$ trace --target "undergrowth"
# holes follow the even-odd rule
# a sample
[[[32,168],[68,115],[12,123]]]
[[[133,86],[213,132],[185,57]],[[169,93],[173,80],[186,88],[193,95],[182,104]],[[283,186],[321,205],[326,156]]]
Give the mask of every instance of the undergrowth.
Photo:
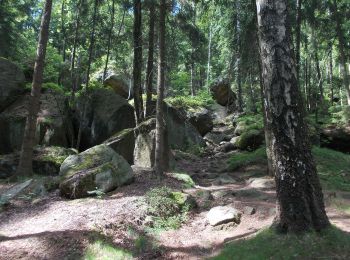
[[[312,232],[301,235],[295,235],[291,234],[285,235],[281,235],[277,234],[271,229],[264,230],[254,237],[249,239],[237,241],[227,245],[222,252],[218,256],[213,258],[215,260],[238,259],[256,260],[265,259],[320,259],[350,259],[350,235],[333,227],[332,227],[319,233]]]
[[[350,155],[345,154],[340,152],[325,148],[315,147],[312,150],[316,163],[319,176],[322,184],[325,189],[330,190],[350,191]],[[262,147],[252,152],[245,152],[233,155],[228,161],[230,170],[235,170],[241,167],[256,163],[266,163],[266,159],[267,160],[265,147]]]
[[[190,109],[204,108],[209,106],[214,103],[214,101],[209,93],[205,89],[205,91],[198,92],[196,96],[187,95],[170,97],[165,100],[168,103],[174,107],[178,108],[182,108],[187,110]]]

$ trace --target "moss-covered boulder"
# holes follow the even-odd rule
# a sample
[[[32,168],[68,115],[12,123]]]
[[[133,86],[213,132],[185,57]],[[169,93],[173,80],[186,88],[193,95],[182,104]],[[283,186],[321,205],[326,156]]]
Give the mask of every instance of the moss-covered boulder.
[[[23,94],[25,90],[24,88],[25,78],[23,73],[19,67],[5,58],[0,57],[0,113],[8,106],[12,103]]]
[[[133,171],[131,167],[123,157],[119,155],[105,144],[93,147],[77,155],[69,156],[63,163],[60,169],[60,192],[62,196],[73,199],[86,197],[92,194],[96,194],[96,191],[101,192],[108,192],[113,190],[120,186],[128,184],[132,182],[134,178]]]
[[[68,156],[76,154],[76,151],[72,149],[68,149],[60,147],[46,147],[38,146],[34,148],[33,161],[33,170],[34,174],[48,176],[57,176],[59,173],[61,165]],[[15,172],[17,168],[19,161],[19,152],[5,155],[0,155],[0,178],[7,178],[12,176]]]
[[[264,140],[264,135],[263,131],[255,129],[249,129],[239,136],[232,139],[231,138],[231,143],[237,148],[243,150],[255,150],[261,146],[263,144]]]
[[[124,157],[128,162],[129,164],[133,164],[134,160],[133,155],[134,157],[135,137],[135,133],[133,128],[129,128],[121,131],[111,137],[104,142],[104,144],[105,144],[111,148],[120,155]]]

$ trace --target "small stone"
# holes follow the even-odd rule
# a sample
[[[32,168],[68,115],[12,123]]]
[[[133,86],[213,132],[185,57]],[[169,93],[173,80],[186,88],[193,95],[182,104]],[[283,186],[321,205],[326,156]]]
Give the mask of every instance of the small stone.
[[[206,217],[209,222],[211,226],[216,226],[221,224],[225,224],[230,222],[234,222],[238,224],[240,223],[241,215],[241,213],[236,209],[231,206],[220,206],[212,208],[209,212],[208,212]]]
[[[256,213],[256,209],[253,207],[248,206],[244,207],[244,213],[248,215],[254,215]]]

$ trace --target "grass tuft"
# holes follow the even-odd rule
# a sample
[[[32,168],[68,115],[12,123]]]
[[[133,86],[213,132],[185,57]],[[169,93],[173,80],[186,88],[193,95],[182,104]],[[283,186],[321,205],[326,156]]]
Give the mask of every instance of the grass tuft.
[[[350,234],[332,227],[319,233],[312,232],[301,235],[295,235],[291,234],[285,235],[276,234],[272,229],[269,229],[262,231],[252,238],[235,242],[228,244],[220,254],[212,259],[218,260],[235,259],[259,260],[262,259],[317,259],[350,259]]]
[[[133,259],[133,257],[131,253],[121,248],[115,247],[108,243],[102,240],[98,240],[89,246],[85,255],[84,259],[89,260],[104,260],[115,259],[126,260]]]

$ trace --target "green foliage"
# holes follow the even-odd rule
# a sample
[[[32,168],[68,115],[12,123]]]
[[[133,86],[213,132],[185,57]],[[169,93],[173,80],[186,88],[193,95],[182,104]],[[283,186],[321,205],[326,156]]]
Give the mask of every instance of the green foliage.
[[[203,155],[205,151],[205,147],[203,147],[197,144],[188,144],[186,150],[185,148],[185,152],[193,155],[199,156]]]
[[[250,129],[262,130],[264,127],[263,116],[260,114],[246,114],[241,116],[236,119],[237,125],[241,125],[244,127],[245,131],[252,130]]]
[[[227,245],[224,249],[218,256],[213,258],[214,260],[239,259],[255,260],[266,259],[321,259],[350,259],[350,235],[347,233],[337,229],[334,226],[319,233],[313,232],[307,233],[303,235],[292,235],[294,234],[282,235],[276,234],[272,229],[268,229],[261,232],[254,237],[245,240],[241,240]]]
[[[330,116],[329,123],[339,125],[341,126],[349,124],[350,120],[350,106],[342,106],[344,107],[338,106],[332,106],[334,107],[330,107],[329,110]]]
[[[50,82],[46,82],[48,83],[43,83],[42,88],[44,90],[52,90],[59,93],[63,93],[64,92],[63,87],[57,84],[58,83]]]
[[[89,260],[99,260],[118,259],[122,259],[124,260],[133,259],[133,257],[131,253],[121,248],[119,248],[103,240],[98,240],[93,243],[89,245],[86,254],[85,253],[84,259]]]
[[[171,177],[184,183],[186,188],[194,187],[195,186],[195,182],[193,180],[189,175],[185,173],[181,173],[173,172],[174,173],[169,173],[170,177]]]
[[[326,189],[337,190],[350,191],[350,155],[349,155],[329,149],[325,148],[313,147],[313,154],[315,158],[319,175],[323,185]]]
[[[266,163],[267,158],[266,153],[266,147],[262,147],[252,152],[244,152],[236,154],[235,154],[230,158],[228,162],[230,170],[235,170],[241,167],[248,166],[246,165],[257,163]]]
[[[189,211],[190,207],[184,198],[182,193],[172,191],[172,190],[167,187],[162,187],[158,188],[154,188],[146,193],[144,201],[146,206],[146,213],[152,216],[154,220],[154,227],[160,229],[175,229],[179,228],[186,219],[187,212]]]
[[[208,107],[215,102],[207,91],[200,91],[196,96],[192,96],[188,95],[184,96],[183,95],[172,97],[167,98],[165,101],[171,105],[177,108],[181,108],[186,110],[193,109],[195,110],[199,108],[203,108]]]
[[[349,155],[329,149],[325,148],[314,147],[312,151],[315,159],[319,176],[321,181],[324,188],[330,190],[335,190],[350,191],[350,155]],[[266,163],[267,158],[265,146],[253,152],[245,152],[233,155],[228,161],[229,166],[230,170],[235,170],[241,167],[256,163]]]

